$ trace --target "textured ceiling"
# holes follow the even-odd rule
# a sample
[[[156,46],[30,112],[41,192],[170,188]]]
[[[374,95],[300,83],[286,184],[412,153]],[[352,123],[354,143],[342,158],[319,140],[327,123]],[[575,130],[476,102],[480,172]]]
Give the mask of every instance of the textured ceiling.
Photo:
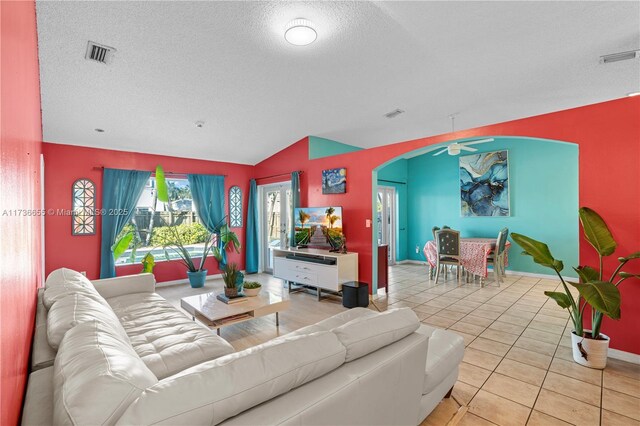
[[[640,88],[640,59],[604,65],[598,63],[600,55],[640,48],[640,2],[133,2],[65,2],[43,1],[37,2],[44,140],[51,142],[254,164],[305,136],[315,135],[362,147],[376,146],[450,131],[449,113],[460,113],[455,123],[458,130],[619,98]],[[289,21],[301,16],[315,23],[318,41],[307,47],[290,46],[284,39],[283,30]],[[87,40],[116,47],[115,59],[107,66],[84,60]],[[382,115],[398,107],[407,112],[391,120]],[[205,121],[204,128],[195,128],[195,121]]]

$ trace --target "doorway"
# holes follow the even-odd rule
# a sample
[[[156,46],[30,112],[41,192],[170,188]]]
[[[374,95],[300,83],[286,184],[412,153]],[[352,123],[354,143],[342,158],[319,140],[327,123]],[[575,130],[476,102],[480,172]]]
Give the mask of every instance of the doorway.
[[[275,249],[284,248],[288,245],[286,243],[291,227],[291,182],[283,182],[272,184],[259,186],[260,202],[260,243],[260,248],[261,270],[268,273],[273,273],[273,260],[272,251]]]
[[[377,239],[378,245],[388,245],[388,265],[394,265],[396,258],[396,233],[397,215],[396,188],[388,186],[378,186],[377,201],[377,222],[378,226]]]

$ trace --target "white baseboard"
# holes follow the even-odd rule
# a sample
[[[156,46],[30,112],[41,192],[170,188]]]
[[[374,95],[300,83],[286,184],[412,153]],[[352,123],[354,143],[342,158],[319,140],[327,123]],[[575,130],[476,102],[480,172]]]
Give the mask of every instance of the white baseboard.
[[[608,357],[619,360],[624,361],[635,364],[640,364],[640,354],[636,354],[619,350],[609,348],[608,353]]]
[[[406,259],[404,260],[396,261],[396,265],[399,264],[413,264],[426,266],[427,264],[427,262],[426,261],[422,261],[410,259]]]
[[[189,281],[187,277],[183,279],[169,281],[159,282],[156,283],[156,288],[168,287],[170,286],[184,284],[189,284]],[[207,275],[206,280],[207,281],[213,280],[216,279],[221,279],[223,275],[219,274],[215,274],[213,275]]]

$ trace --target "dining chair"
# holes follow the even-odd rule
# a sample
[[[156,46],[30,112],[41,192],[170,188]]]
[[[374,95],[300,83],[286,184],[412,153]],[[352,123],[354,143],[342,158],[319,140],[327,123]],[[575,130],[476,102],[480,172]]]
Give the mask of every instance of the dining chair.
[[[432,229],[432,230],[434,241],[436,240],[436,232],[440,230],[440,228],[436,226],[435,225]]]
[[[461,266],[460,245],[460,233],[461,232],[449,229],[436,231],[436,238],[435,236],[437,254],[436,261],[436,271],[435,284],[437,284],[440,274],[441,266],[454,265],[457,267],[457,274],[458,282],[460,282],[462,264]],[[445,280],[446,278],[446,269],[445,271]]]
[[[508,228],[504,227],[506,228],[501,229],[496,240],[496,244],[495,248],[492,253],[490,253],[487,259],[487,264],[492,264],[498,287],[499,286],[504,277],[505,273],[504,266],[505,250],[507,239],[509,232]]]

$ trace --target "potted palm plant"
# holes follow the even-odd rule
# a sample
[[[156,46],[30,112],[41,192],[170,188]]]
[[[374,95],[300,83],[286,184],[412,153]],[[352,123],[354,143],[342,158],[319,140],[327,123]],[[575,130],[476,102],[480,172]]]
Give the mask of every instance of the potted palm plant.
[[[572,338],[572,349],[575,362],[591,368],[602,369],[606,366],[609,343],[609,337],[600,332],[604,314],[614,320],[621,319],[621,297],[618,287],[621,283],[630,278],[639,279],[640,275],[622,271],[623,267],[629,262],[640,258],[640,251],[627,256],[618,258],[618,265],[612,274],[605,280],[603,264],[604,258],[613,254],[617,244],[605,222],[594,210],[584,207],[579,209],[579,216],[585,238],[598,253],[599,263],[598,268],[583,266],[573,268],[579,276],[579,282],[566,281],[560,274],[564,267],[563,262],[553,257],[547,245],[531,238],[517,233],[512,234],[513,240],[524,249],[523,254],[531,256],[535,263],[553,269],[560,279],[564,292],[545,291],[545,295],[553,299],[562,308],[568,310],[573,325]],[[587,305],[591,308],[591,329],[585,329],[583,322]],[[571,293],[569,285],[579,292],[576,297]]]

